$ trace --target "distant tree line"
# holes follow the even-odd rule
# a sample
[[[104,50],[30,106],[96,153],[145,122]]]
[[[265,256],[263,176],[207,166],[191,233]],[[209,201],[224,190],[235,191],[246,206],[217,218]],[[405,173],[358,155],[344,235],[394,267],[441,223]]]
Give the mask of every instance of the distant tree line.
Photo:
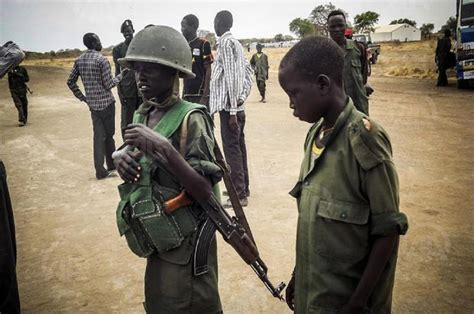
[[[49,52],[39,52],[25,51],[25,59],[57,59],[76,58],[86,50],[82,50],[75,48],[77,49],[61,49],[57,51],[52,50]],[[107,56],[111,56],[113,47],[112,45],[111,47],[105,48],[100,52]]]
[[[313,35],[328,36],[327,22],[327,18],[330,12],[337,9],[330,1],[329,3],[316,6],[310,13],[308,18],[294,18],[289,24],[289,30],[299,38]],[[374,31],[374,26],[379,20],[380,15],[376,12],[368,11],[356,15],[354,18],[353,28],[355,33],[368,33]],[[423,39],[429,39],[433,36],[434,27],[434,23],[424,23],[420,28]],[[447,21],[445,25],[442,26],[438,33],[442,33],[448,28],[453,34],[456,29],[456,17],[450,17]],[[390,24],[407,24],[416,27],[417,22],[408,18],[401,18],[390,21]],[[344,10],[338,9],[345,13],[348,23],[348,27],[353,27],[349,21],[349,15]]]

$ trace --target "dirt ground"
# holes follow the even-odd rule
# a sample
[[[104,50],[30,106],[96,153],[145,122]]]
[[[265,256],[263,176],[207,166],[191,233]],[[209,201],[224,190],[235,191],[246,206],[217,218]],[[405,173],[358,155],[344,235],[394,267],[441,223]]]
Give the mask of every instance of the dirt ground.
[[[94,176],[92,153],[92,132],[90,115],[85,105],[74,98],[65,84],[69,69],[57,67],[27,66],[31,79],[30,111],[29,126],[18,128],[16,112],[8,92],[6,79],[0,80],[0,157],[6,164],[16,223],[18,254],[18,276],[23,312],[28,313],[66,313],[77,312],[100,313],[142,313],[144,260],[136,257],[128,249],[124,239],[120,238],[115,223],[115,211],[118,200],[117,186],[120,182],[119,177],[98,182]],[[401,240],[393,303],[394,313],[472,313],[474,309],[474,267],[472,251],[474,247],[473,212],[473,143],[474,92],[456,89],[454,80],[445,88],[436,88],[433,79],[386,77],[388,57],[384,60],[382,54],[379,67],[374,66],[374,76],[369,79],[375,90],[370,100],[371,116],[382,124],[391,136],[400,181],[401,210],[409,216],[410,230]],[[246,137],[249,156],[251,195],[247,214],[263,259],[270,269],[269,276],[275,283],[288,280],[294,264],[295,231],[297,211],[295,201],[287,194],[296,181],[302,156],[302,144],[309,125],[295,120],[288,107],[288,100],[278,85],[276,69],[284,50],[274,50],[270,59],[272,70],[268,84],[268,104],[260,104],[256,86],[247,103]],[[274,300],[254,274],[224,242],[219,239],[219,274],[221,297],[225,313],[290,313],[285,303]],[[116,131],[116,145],[122,142]],[[119,125],[119,113],[115,124]]]

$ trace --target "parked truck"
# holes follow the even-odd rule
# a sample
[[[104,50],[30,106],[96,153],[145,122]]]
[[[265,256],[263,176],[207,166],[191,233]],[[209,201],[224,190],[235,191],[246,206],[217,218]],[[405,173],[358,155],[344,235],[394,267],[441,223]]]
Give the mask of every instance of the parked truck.
[[[470,86],[474,86],[474,0],[457,0],[457,12],[456,43],[455,47],[456,61],[456,68],[457,84],[459,88],[467,88]]]

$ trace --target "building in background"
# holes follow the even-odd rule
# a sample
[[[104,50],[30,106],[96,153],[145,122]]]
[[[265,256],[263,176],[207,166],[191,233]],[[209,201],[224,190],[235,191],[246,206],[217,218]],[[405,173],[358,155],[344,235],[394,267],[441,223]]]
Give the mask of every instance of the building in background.
[[[398,41],[402,42],[413,41],[421,41],[421,32],[419,29],[408,24],[395,24],[393,25],[379,26],[375,27],[374,33],[371,33],[371,38],[373,42],[383,42]]]

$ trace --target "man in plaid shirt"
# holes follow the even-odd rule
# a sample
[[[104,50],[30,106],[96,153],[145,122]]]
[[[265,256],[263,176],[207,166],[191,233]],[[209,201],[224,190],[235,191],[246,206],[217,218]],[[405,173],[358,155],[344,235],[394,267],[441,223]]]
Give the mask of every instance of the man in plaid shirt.
[[[88,33],[83,36],[83,41],[88,50],[79,56],[76,60],[68,80],[67,85],[78,99],[86,103],[89,107],[93,124],[94,162],[97,179],[103,179],[111,176],[114,169],[115,169],[111,155],[115,150],[115,143],[113,138],[115,131],[115,100],[112,94],[111,89],[118,84],[121,80],[125,70],[114,78],[112,75],[109,61],[100,53],[102,46],[99,38],[96,34]],[[85,91],[85,96],[76,83],[80,75]],[[104,156],[107,165],[107,169],[104,168]]]

